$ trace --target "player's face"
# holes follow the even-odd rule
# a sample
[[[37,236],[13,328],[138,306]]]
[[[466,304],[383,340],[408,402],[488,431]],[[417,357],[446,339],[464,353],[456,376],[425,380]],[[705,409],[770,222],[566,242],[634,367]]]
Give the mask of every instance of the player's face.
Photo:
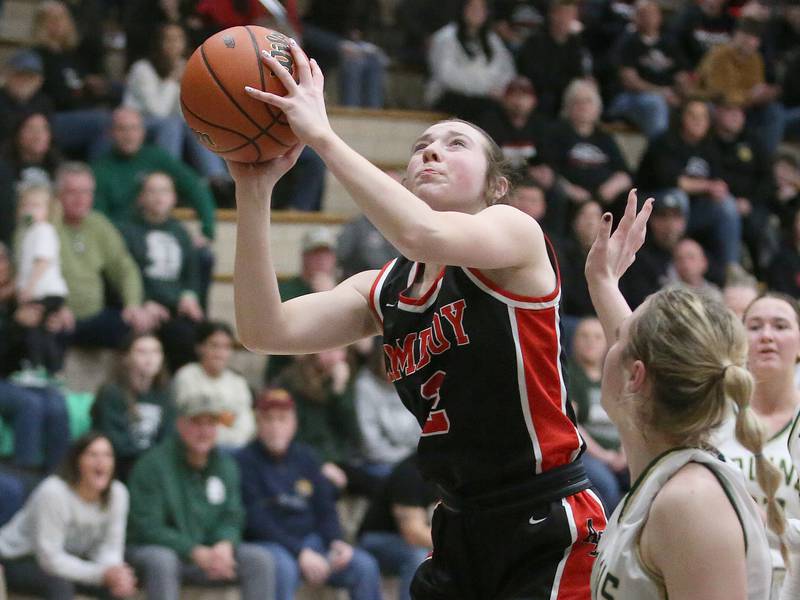
[[[775,377],[779,372],[791,376],[794,372],[795,365],[800,355],[800,329],[798,325],[797,316],[792,307],[785,301],[777,298],[766,297],[755,301],[745,313],[744,324],[749,337],[748,366],[757,382],[766,377]]]
[[[625,419],[630,419],[630,409],[622,401],[627,391],[627,385],[630,372],[630,359],[626,358],[625,354],[629,341],[630,324],[646,309],[648,302],[646,299],[620,326],[615,339],[610,340],[611,344],[605,357],[601,386],[601,403],[611,419],[619,426],[623,423]]]
[[[474,213],[486,207],[486,177],[488,165],[486,140],[482,134],[466,123],[448,121],[433,125],[414,143],[406,174],[406,184],[409,189],[436,210],[455,210]]]

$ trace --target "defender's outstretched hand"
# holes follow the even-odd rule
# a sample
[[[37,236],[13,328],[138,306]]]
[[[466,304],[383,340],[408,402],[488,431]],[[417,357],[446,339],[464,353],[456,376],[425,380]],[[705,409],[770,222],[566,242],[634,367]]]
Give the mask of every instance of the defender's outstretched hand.
[[[635,255],[644,243],[647,223],[652,210],[653,198],[648,198],[637,215],[637,192],[633,188],[629,193],[625,212],[615,231],[611,235],[612,221],[611,213],[605,213],[598,229],[597,235],[588,255],[585,268],[585,275],[589,283],[605,281],[616,284],[635,259]]]
[[[302,143],[313,146],[317,142],[322,140],[331,130],[326,111],[323,92],[324,78],[320,68],[314,59],[309,60],[294,40],[290,40],[290,47],[295,64],[298,81],[293,78],[290,72],[266,51],[262,51],[262,61],[282,83],[288,92],[284,97],[245,86],[245,91],[252,97],[275,107],[282,111],[286,116],[292,129]]]

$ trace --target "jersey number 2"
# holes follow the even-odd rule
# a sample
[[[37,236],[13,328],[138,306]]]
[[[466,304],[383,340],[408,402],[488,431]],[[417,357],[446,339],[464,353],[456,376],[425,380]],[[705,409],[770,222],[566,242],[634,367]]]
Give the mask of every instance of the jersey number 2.
[[[420,392],[423,398],[432,402],[429,414],[421,435],[426,436],[440,435],[448,433],[450,429],[450,422],[445,409],[436,409],[440,401],[440,396],[439,392],[444,380],[446,374],[444,371],[438,370],[421,385]]]

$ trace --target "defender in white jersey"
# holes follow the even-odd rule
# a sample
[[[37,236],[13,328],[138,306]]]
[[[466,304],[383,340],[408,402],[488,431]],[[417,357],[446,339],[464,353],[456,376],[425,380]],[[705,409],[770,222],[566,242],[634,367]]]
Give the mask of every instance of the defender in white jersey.
[[[617,285],[643,241],[652,202],[648,200],[637,217],[635,192],[615,233],[611,236],[611,214],[605,214],[585,267],[591,297],[611,345],[604,364],[601,402],[612,420],[617,424],[634,486],[616,510],[598,544],[598,555],[592,575],[592,597],[597,600],[765,600],[769,594],[772,570],[768,542],[758,508],[748,492],[740,471],[708,450],[711,433],[722,422],[732,402],[737,408],[737,433],[744,446],[761,457],[764,436],[749,404],[753,379],[745,367],[747,343],[743,325],[721,304],[683,289],[667,289],[652,295],[632,314]],[[758,473],[767,490],[769,520],[779,526],[782,516],[774,497],[778,470],[763,457],[757,461]]]
[[[754,391],[750,405],[764,427],[767,437],[762,453],[781,473],[775,496],[784,509],[787,518],[800,519],[800,487],[797,470],[793,465],[788,449],[789,433],[794,415],[800,402],[800,394],[795,385],[795,369],[800,351],[800,307],[794,299],[786,295],[768,292],[752,301],[744,311],[742,318],[748,337],[748,368],[754,379]],[[730,417],[715,437],[715,445],[729,461],[743,470],[751,495],[761,505],[766,507],[767,495],[756,479],[756,456],[735,439],[735,417]],[[785,566],[781,551],[781,538],[773,531],[768,531],[774,570],[772,599],[777,600],[785,573]]]
[[[696,448],[670,450],[649,465],[613,514],[598,546],[598,555],[592,575],[592,598],[596,600],[623,599],[660,600],[666,597],[662,578],[643,562],[639,542],[643,527],[648,518],[654,498],[675,474],[689,463],[703,464],[715,476],[727,494],[740,522],[745,537],[747,569],[747,599],[762,600],[767,598],[770,585],[770,554],[763,537],[763,522],[738,469],[708,451]]]
[[[785,537],[790,553],[791,567],[783,585],[781,600],[795,600],[800,597],[800,519],[788,518],[787,533]],[[800,468],[800,410],[797,411],[790,428],[787,441],[789,453],[796,471]]]

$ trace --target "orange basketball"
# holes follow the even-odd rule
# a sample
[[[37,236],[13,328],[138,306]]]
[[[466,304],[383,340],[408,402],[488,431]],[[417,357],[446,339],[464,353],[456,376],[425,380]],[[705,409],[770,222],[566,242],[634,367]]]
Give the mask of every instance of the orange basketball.
[[[181,105],[185,120],[203,145],[224,158],[234,161],[250,163],[262,162],[283,154],[298,141],[282,112],[276,108],[252,98],[243,90],[247,86],[280,95],[287,93],[285,87],[260,58],[261,51],[266,50],[296,77],[296,71],[287,36],[279,32],[258,26],[237,26],[222,31],[208,38],[189,58],[181,83]]]

